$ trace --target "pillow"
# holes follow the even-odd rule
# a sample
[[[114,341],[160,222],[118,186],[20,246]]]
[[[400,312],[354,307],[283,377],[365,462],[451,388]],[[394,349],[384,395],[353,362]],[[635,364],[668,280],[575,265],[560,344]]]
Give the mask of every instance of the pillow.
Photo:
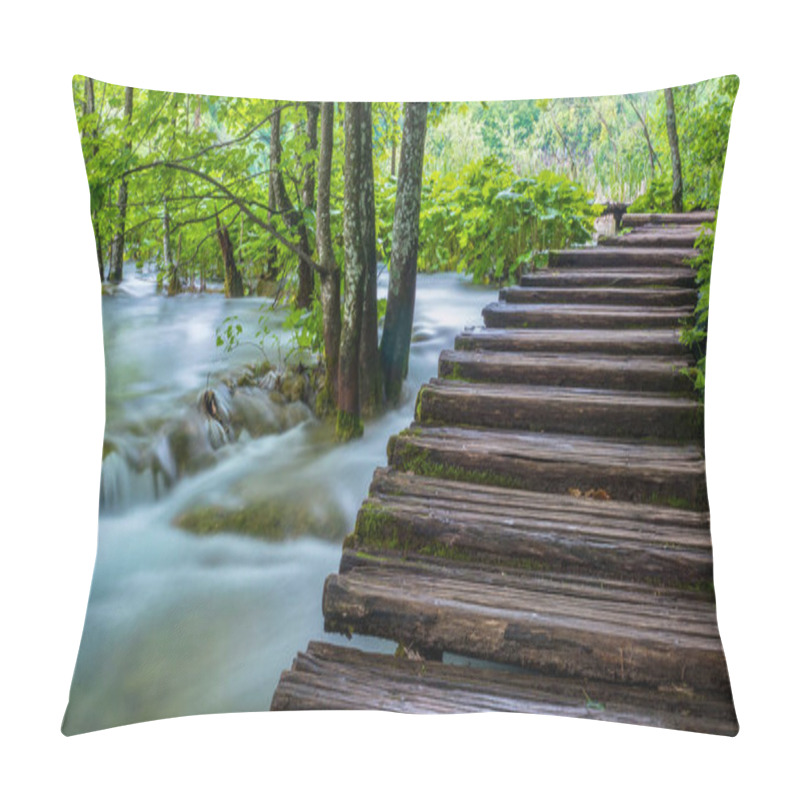
[[[438,713],[493,710],[555,714],[730,735],[739,731],[716,616],[703,442],[703,396],[712,248],[730,118],[739,80],[734,76],[638,95],[489,103],[287,102],[140,90],[76,76],[73,83],[102,291],[107,386],[97,562],[63,730],[68,735],[158,718],[214,712],[336,708]]]

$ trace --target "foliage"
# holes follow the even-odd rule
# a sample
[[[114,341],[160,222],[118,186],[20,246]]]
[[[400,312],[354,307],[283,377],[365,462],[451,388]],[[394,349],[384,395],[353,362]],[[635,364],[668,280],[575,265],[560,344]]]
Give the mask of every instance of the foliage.
[[[599,209],[593,207],[588,193],[579,185],[551,172],[543,172],[532,178],[517,178],[510,166],[493,155],[463,167],[458,173],[436,173],[424,183],[420,224],[419,263],[421,270],[458,270],[472,275],[476,282],[505,281],[518,275],[523,265],[540,260],[545,251],[588,241],[591,237],[592,223]]]
[[[702,397],[704,392],[705,384],[706,349],[709,309],[711,270],[716,223],[711,223],[701,234],[695,242],[695,247],[700,253],[690,262],[696,273],[696,281],[698,288],[698,299],[692,324],[685,327],[681,332],[681,341],[692,349],[696,359],[696,365],[686,371],[695,383],[695,387]]]
[[[739,83],[738,76],[732,75],[696,84],[677,88],[673,91],[680,148],[684,203],[685,210],[718,208],[733,105]],[[630,207],[629,211],[671,211],[671,168],[667,169],[649,183],[647,190]],[[666,131],[664,98],[659,96],[654,108],[652,131],[655,147],[666,165],[670,163],[669,148]]]

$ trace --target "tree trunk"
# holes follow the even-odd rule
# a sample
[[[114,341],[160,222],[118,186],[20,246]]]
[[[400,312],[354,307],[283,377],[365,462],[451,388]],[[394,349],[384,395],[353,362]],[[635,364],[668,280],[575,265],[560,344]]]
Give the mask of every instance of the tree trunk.
[[[128,198],[127,179],[123,177],[120,183],[117,205],[118,213],[117,229],[112,241],[109,275],[110,280],[119,283],[122,279],[122,273],[125,238],[125,224]],[[131,123],[133,107],[133,87],[125,87],[124,114],[127,127]],[[131,144],[130,139],[125,141],[125,152],[130,152]]]
[[[377,298],[377,263],[373,160],[372,143],[372,112],[371,103],[366,103],[364,113],[364,125],[370,130],[365,146],[361,183],[364,189],[362,223],[362,243],[366,267],[364,294],[364,308],[359,352],[360,390],[360,398],[362,413],[368,414],[374,412],[383,405],[383,392],[378,339]]]
[[[666,105],[666,123],[671,153],[673,181],[672,190],[672,209],[674,213],[681,213],[683,209],[683,192],[681,162],[674,104],[673,91],[670,87],[664,90]]]
[[[339,349],[341,330],[340,290],[340,271],[334,259],[330,222],[330,193],[334,113],[333,102],[321,103],[321,124],[319,148],[316,243],[320,267],[320,280],[323,327],[324,353],[326,370],[324,393],[324,403],[331,408],[337,406]]]
[[[180,285],[178,272],[176,266],[173,261],[171,249],[171,239],[170,218],[166,198],[164,201],[163,224],[163,252],[164,270],[169,275],[168,287],[167,291],[169,296],[174,296],[180,292]]]
[[[105,279],[102,242],[99,226],[98,213],[98,199],[95,195],[90,184],[91,219],[96,245],[96,254],[101,282]],[[86,115],[94,114],[96,110],[94,88],[94,79],[87,77],[84,84],[84,111]],[[97,146],[94,145],[91,151],[90,158],[97,154]],[[96,140],[97,134],[97,129],[96,127],[92,137]]]
[[[402,384],[407,374],[414,309],[418,249],[423,163],[427,116],[427,103],[407,103],[402,141],[393,228],[389,291],[380,351],[384,385],[387,401],[395,406],[400,400]]]
[[[227,226],[221,224],[217,215],[216,224],[216,231],[223,257],[225,273],[225,296],[231,298],[244,297],[243,281],[235,262],[233,247]]]
[[[344,441],[364,434],[360,411],[359,372],[359,359],[365,284],[368,267],[364,237],[367,201],[370,193],[365,183],[366,174],[365,163],[369,152],[372,133],[369,117],[369,103],[347,103],[345,110],[344,220],[344,239],[345,259],[343,317],[338,377],[338,393],[337,436]]]
[[[296,209],[287,192],[281,169],[282,150],[281,141],[281,114],[276,110],[271,120],[269,203],[271,209],[282,217],[288,228],[296,231],[298,235],[298,246],[309,256],[310,248],[307,235],[303,223],[303,214]],[[298,288],[294,300],[296,308],[310,308],[313,290],[313,273],[311,267],[301,259],[298,262]],[[273,267],[277,257],[277,246],[272,244],[267,263]],[[311,176],[311,193],[313,205],[313,170]],[[308,177],[305,173],[303,191],[304,196]],[[314,118],[314,138],[316,138],[316,118]]]
[[[312,249],[305,223],[305,211],[314,207],[314,194],[315,184],[313,164],[307,162],[303,170],[302,199],[303,209],[298,216],[300,239],[300,246],[306,254],[311,255]],[[312,303],[314,280],[312,267],[301,259],[298,264],[298,288],[295,300],[296,308],[310,308]],[[306,103],[306,143],[305,148],[307,154],[317,150],[318,145],[317,134],[319,108],[316,103]]]
[[[627,96],[628,101],[635,113],[642,127],[648,150],[652,178],[655,178],[655,168],[658,157],[653,148],[645,118],[640,112],[630,96]]]

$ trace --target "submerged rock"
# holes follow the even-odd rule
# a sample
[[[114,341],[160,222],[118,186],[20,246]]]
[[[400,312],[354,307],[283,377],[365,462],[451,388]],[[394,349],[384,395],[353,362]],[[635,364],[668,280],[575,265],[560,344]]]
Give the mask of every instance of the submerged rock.
[[[175,526],[192,533],[204,535],[223,533],[238,533],[274,541],[308,535],[335,541],[340,540],[346,533],[347,524],[343,512],[333,504],[309,504],[299,500],[295,502],[274,499],[258,501],[236,507],[213,505],[189,509],[172,520]]]

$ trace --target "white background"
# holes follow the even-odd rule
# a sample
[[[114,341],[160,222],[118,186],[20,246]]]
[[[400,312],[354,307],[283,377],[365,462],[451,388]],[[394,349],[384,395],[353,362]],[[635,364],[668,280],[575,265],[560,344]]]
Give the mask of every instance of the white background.
[[[405,0],[389,4],[196,2],[174,11],[163,1],[12,5],[3,12],[2,230],[0,312],[2,331],[2,581],[2,766],[0,784],[6,797],[207,797],[339,795],[405,797],[557,793],[558,797],[784,797],[796,791],[797,723],[800,689],[796,668],[798,442],[795,387],[798,305],[796,230],[798,190],[796,23],[783,3],[761,2],[744,15],[730,4],[613,2],[443,4]],[[728,659],[742,732],[734,739],[559,718],[490,715],[442,718],[332,713],[230,715],[162,721],[65,739],[59,731],[82,627],[95,551],[104,400],[101,318],[87,190],[69,87],[73,72],[120,84],[186,91],[295,99],[504,99],[629,92],[687,83],[732,72],[740,75],[718,225],[708,353],[707,454],[720,630]]]

